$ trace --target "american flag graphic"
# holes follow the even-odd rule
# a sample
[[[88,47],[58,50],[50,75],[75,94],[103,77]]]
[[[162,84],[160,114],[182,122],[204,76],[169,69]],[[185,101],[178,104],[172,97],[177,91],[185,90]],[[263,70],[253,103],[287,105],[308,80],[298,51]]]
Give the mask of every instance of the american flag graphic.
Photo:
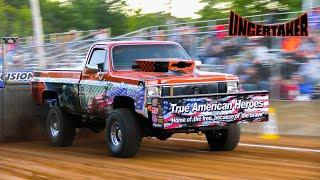
[[[114,97],[119,96],[125,96],[130,97],[134,99],[135,107],[137,109],[141,110],[143,109],[144,101],[144,88],[138,88],[120,87],[111,87],[107,92],[106,90],[107,102],[113,102]]]
[[[195,127],[220,126],[224,126],[231,123],[241,123],[262,121],[266,121],[268,118],[268,93],[262,94],[252,94],[230,95],[226,96],[226,95],[207,97],[187,98],[173,98],[163,99],[162,103],[164,122],[164,129],[182,128]],[[204,112],[192,111],[180,113],[172,113],[172,104],[176,104],[176,106],[189,106],[190,109],[196,105],[218,104],[221,103],[231,103],[233,108],[237,100],[254,101],[263,101],[265,105],[261,108],[243,109],[232,109],[216,111],[206,111]],[[247,113],[251,114],[260,113],[263,115],[260,117],[254,117],[242,118],[241,113]],[[231,119],[226,118],[222,120],[214,118],[217,116],[222,117],[232,117],[231,115],[235,115]]]
[[[125,84],[120,84],[111,83],[107,84],[86,84],[82,86],[84,88],[84,92],[86,92],[86,96],[82,97],[82,98],[81,102],[83,107],[87,107],[88,111],[89,110],[92,99],[100,99],[101,102],[101,97],[105,97],[104,101],[106,105],[107,106],[108,106],[112,105],[113,101],[116,96],[125,96],[133,98],[135,104],[135,108],[139,110],[143,110],[144,100],[144,95],[145,89],[142,87],[129,85]]]

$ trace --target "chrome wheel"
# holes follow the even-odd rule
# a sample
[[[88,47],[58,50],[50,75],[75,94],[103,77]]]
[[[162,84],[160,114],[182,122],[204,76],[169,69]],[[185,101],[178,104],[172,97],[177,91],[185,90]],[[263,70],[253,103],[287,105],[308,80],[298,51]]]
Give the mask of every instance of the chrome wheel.
[[[119,146],[121,144],[122,138],[122,132],[121,130],[118,122],[114,122],[111,127],[111,140],[113,145],[115,146]]]
[[[59,132],[58,122],[56,118],[57,117],[53,118],[52,119],[50,126],[51,135],[54,137],[58,136]]]

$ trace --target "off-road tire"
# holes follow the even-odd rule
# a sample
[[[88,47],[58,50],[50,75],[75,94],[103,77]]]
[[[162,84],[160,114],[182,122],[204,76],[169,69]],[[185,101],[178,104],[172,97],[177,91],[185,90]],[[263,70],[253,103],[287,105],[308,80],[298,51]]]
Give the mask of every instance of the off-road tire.
[[[65,112],[63,112],[60,108],[56,106],[52,106],[48,111],[47,117],[46,119],[47,131],[50,145],[54,146],[63,147],[71,146],[72,145],[75,138],[75,134],[76,134],[74,123],[72,121]],[[56,126],[53,125],[54,121],[56,124]],[[52,129],[52,128],[57,130],[57,132],[53,130]],[[55,132],[57,133],[52,133]]]
[[[239,142],[240,136],[240,125],[238,124],[233,124],[228,127],[229,128],[212,131],[207,131],[205,132],[206,136],[206,138],[210,147],[210,150],[215,151],[230,151],[234,150],[237,146]]]
[[[141,142],[141,128],[135,115],[133,111],[126,108],[119,108],[112,111],[109,116],[106,123],[106,141],[107,147],[111,155],[118,157],[130,157],[134,156],[137,152],[140,146]],[[119,129],[121,135],[119,136]],[[121,137],[120,139],[116,137]]]

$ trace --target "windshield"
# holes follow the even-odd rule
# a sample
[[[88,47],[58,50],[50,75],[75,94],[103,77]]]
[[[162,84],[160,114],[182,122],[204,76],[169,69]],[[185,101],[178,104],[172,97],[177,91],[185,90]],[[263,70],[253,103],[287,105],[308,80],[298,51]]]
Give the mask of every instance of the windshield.
[[[148,44],[144,45],[125,45],[115,46],[113,49],[113,65],[115,70],[117,70],[132,69],[132,65],[136,64],[134,61],[138,59],[144,59],[165,58],[177,58],[185,60],[189,60],[189,57],[181,47],[175,44]]]

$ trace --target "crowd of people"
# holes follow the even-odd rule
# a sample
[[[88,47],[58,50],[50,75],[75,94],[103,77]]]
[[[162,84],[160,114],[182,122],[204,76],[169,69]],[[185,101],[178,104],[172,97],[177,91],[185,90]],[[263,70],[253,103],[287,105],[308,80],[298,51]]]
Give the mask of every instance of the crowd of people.
[[[151,36],[144,34],[138,38],[132,38],[135,40],[139,39],[156,40],[168,40],[177,42],[181,44],[192,59],[199,60],[204,64],[198,68],[212,71],[218,71],[226,73],[238,75],[241,82],[241,89],[246,91],[261,90],[267,90],[271,92],[271,97],[290,100],[303,100],[320,99],[320,33],[319,29],[313,29],[308,37],[228,37],[224,26],[218,25],[208,29],[207,33],[200,32],[196,27],[187,26],[174,29],[169,32],[159,31]]]
[[[276,38],[250,38],[226,39],[222,41],[205,40],[209,42],[204,44],[202,53],[198,56],[204,64],[211,64],[223,67],[220,69],[224,72],[238,75],[242,85],[242,89],[247,91],[254,90],[267,90],[271,91],[271,96],[283,99],[298,100],[302,100],[319,99],[320,77],[320,45],[319,32],[314,32],[310,37],[302,38],[298,37]],[[272,46],[278,46],[275,51]]]

